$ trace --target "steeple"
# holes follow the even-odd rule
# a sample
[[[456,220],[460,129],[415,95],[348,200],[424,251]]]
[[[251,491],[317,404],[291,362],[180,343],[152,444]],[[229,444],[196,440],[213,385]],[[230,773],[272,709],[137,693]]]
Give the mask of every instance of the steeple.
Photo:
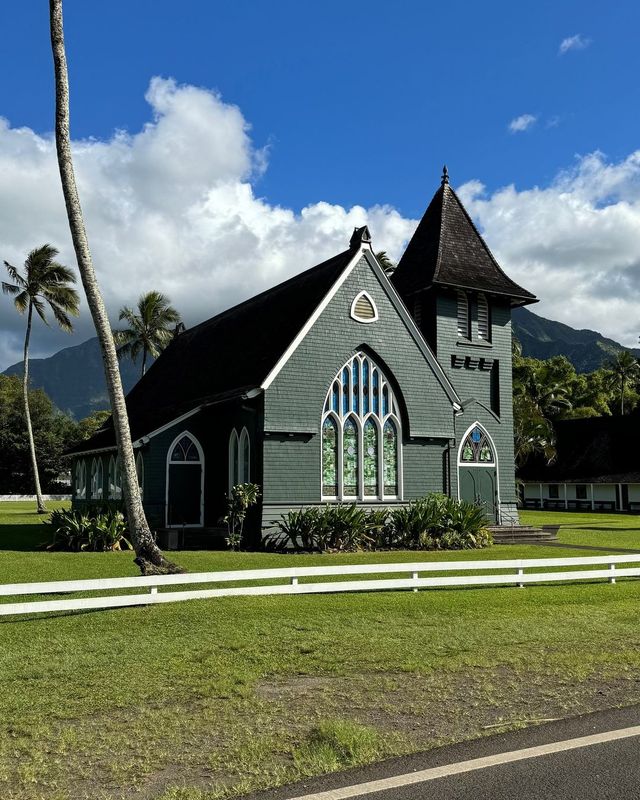
[[[393,275],[392,281],[404,300],[416,292],[435,286],[481,291],[489,294],[510,298],[512,307],[538,302],[534,295],[510,279],[499,266],[455,192],[449,184],[449,174],[445,164],[440,185],[420,222]]]

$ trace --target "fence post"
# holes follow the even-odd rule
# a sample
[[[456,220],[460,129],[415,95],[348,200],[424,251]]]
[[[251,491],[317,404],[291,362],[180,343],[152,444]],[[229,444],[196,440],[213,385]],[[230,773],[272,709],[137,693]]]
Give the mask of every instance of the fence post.
[[[615,572],[615,564],[613,563],[609,565],[610,574],[609,581],[610,584],[614,584],[616,583]]]
[[[291,585],[298,585],[298,577],[291,577],[290,582]]]
[[[517,575],[521,577],[524,573],[524,569],[520,568],[517,571]],[[518,588],[524,588],[524,583],[520,582],[517,584]]]
[[[158,587],[156,586],[152,586],[150,589],[150,594],[157,594],[158,590]]]
[[[418,580],[419,576],[419,573],[417,572],[413,572],[412,575],[412,579],[414,580]],[[413,590],[414,592],[418,592],[418,587],[416,586]]]

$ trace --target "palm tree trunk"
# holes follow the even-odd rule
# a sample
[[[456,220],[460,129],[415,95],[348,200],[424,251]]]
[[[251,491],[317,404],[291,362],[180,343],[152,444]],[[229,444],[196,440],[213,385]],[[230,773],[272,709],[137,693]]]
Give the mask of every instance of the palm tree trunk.
[[[143,346],[143,357],[142,362],[141,377],[145,377],[144,376],[146,372],[147,348]]]
[[[62,0],[50,0],[50,30],[54,65],[56,97],[56,142],[58,162],[70,230],[82,282],[100,344],[122,472],[125,503],[130,535],[136,554],[135,561],[143,574],[152,574],[181,571],[177,566],[166,560],[154,540],[144,513],[137,479],[134,454],[116,350],[104,303],[97,281],[93,265],[76,184],[71,152],[69,120],[69,87],[63,29]]]
[[[42,494],[39,475],[30,411],[28,391],[29,387],[29,349],[32,320],[33,305],[30,300],[29,305],[24,346],[23,375],[23,395],[25,415],[29,444],[36,495],[37,509],[38,514],[48,513]]]

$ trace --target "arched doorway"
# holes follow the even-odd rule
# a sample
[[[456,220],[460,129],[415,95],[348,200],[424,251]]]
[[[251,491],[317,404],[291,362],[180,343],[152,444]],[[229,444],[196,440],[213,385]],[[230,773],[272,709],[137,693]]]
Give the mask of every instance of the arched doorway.
[[[459,499],[483,507],[490,522],[494,523],[498,522],[498,465],[496,451],[488,432],[476,421],[465,433],[462,439],[458,453]]]
[[[167,458],[166,527],[202,527],[204,522],[204,457],[202,449],[196,438],[188,432],[184,432],[174,440],[168,451]]]

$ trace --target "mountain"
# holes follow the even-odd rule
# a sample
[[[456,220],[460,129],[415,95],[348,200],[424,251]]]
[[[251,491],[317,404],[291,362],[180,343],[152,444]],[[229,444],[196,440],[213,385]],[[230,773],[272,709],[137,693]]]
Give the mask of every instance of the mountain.
[[[98,339],[94,337],[79,345],[66,348],[47,358],[37,359],[30,359],[30,372],[31,384],[36,388],[42,388],[60,410],[79,420],[98,410],[110,409]],[[129,391],[140,377],[140,363],[135,364],[129,359],[125,359],[119,363],[125,393]],[[23,371],[22,361],[6,369],[4,375],[22,375]]]
[[[77,419],[82,419],[94,411],[109,408],[101,357],[97,338],[92,338],[79,345],[63,349],[49,358],[30,360],[31,383],[34,387],[44,389],[57,407]],[[541,317],[524,308],[516,308],[513,312],[513,330],[522,345],[524,355],[542,359],[557,355],[566,355],[579,372],[588,372],[599,368],[609,357],[627,348],[588,329],[576,330],[565,324]],[[129,391],[138,380],[140,372],[140,366],[126,359],[119,364],[125,392]],[[6,369],[5,375],[22,374],[22,361]],[[630,350],[636,357],[640,357],[640,349]]]
[[[564,355],[572,362],[577,371],[581,373],[590,372],[601,367],[606,360],[623,350],[628,349],[635,357],[640,357],[640,349],[626,348],[613,340],[603,337],[600,333],[587,329],[577,330],[565,324],[543,318],[523,307],[514,309],[512,318],[513,322],[513,332],[522,345],[523,354],[530,357],[546,359],[556,355]]]

